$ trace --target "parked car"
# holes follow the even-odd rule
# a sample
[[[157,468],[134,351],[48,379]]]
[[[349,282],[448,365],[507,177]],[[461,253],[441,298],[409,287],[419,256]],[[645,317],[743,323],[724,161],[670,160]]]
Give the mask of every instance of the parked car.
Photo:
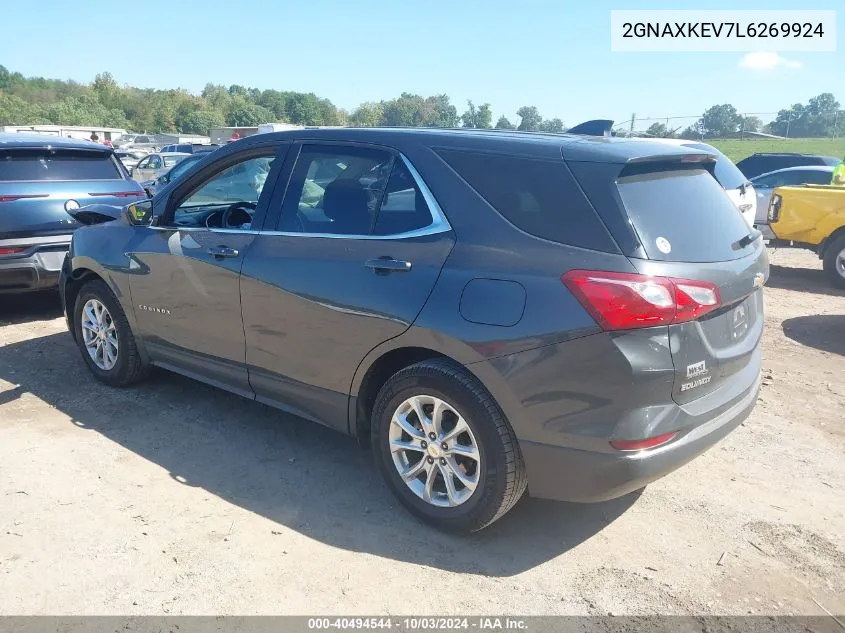
[[[826,166],[835,167],[841,159],[831,156],[795,153],[756,153],[737,162],[737,166],[747,178],[752,179],[762,174],[790,167]]]
[[[115,142],[114,147],[122,149],[142,149],[151,152],[158,151],[159,143],[157,143],[155,137],[151,135],[127,135],[126,137],[122,137]]]
[[[219,145],[201,144],[195,144],[186,143],[182,144],[175,144],[167,145],[161,148],[160,152],[185,153],[190,153],[188,154],[207,152],[213,151],[219,147]]]
[[[759,391],[763,321],[762,287],[768,275],[767,252],[759,235],[747,226],[712,175],[714,156],[688,147],[641,141],[472,130],[376,129],[316,129],[255,135],[220,149],[150,199],[126,207],[98,206],[86,221],[119,220],[82,228],[74,236],[61,284],[68,326],[91,373],[106,384],[123,387],[142,379],[152,365],[176,371],[369,441],[388,486],[409,511],[442,529],[463,532],[482,529],[506,513],[527,489],[534,497],[596,502],[624,495],[676,469],[732,431],[752,410]]]
[[[790,167],[759,175],[751,180],[757,196],[757,208],[755,220],[755,227],[763,233],[764,239],[776,239],[768,225],[767,217],[770,199],[773,190],[779,186],[806,184],[829,184],[832,178],[834,167],[828,166],[802,166],[798,167]]]
[[[148,155],[147,151],[136,149],[137,150],[127,149],[115,149],[115,155],[126,168],[128,173],[132,176],[132,171],[139,161]]]
[[[150,197],[154,196],[160,188],[177,178],[182,174],[187,172],[189,168],[197,163],[208,155],[205,151],[187,156],[158,177],[154,179],[143,181],[141,185]]]
[[[184,153],[168,153],[160,152],[151,154],[139,161],[133,169],[132,176],[137,182],[142,182],[155,179],[167,171],[182,160],[191,155]]]
[[[799,185],[778,187],[772,193],[768,214],[768,222],[777,245],[807,248],[818,254],[823,263],[823,269],[831,283],[837,288],[845,288],[845,187],[830,185]]]
[[[70,243],[72,231],[80,225],[67,212],[94,202],[120,205],[144,198],[145,194],[140,186],[126,176],[111,148],[84,140],[24,133],[0,133],[0,293],[17,292],[55,288],[61,264]]]

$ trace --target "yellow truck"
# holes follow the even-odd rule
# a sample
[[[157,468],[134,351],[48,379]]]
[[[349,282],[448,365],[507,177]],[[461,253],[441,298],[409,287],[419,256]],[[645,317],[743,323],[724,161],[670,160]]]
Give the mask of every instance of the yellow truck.
[[[845,289],[845,187],[829,185],[800,185],[779,187],[773,191],[768,208],[768,224],[776,238],[771,245],[784,244],[812,249],[822,259],[824,271],[834,286]]]

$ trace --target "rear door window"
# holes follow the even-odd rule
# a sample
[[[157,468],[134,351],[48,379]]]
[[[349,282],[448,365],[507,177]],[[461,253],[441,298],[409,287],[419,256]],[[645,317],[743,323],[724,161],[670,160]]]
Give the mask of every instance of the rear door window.
[[[110,153],[72,150],[14,149],[0,151],[0,181],[67,181],[90,180],[115,180],[122,179],[123,175]]]
[[[659,170],[619,177],[616,185],[623,204],[649,259],[664,261],[689,262],[713,262],[737,259],[753,252],[753,244],[741,244],[749,234],[749,229],[742,216],[707,170],[698,168]]]
[[[608,232],[562,160],[552,161],[497,154],[441,149],[437,153],[491,206],[511,223],[526,233],[559,243],[608,252],[619,252]]]

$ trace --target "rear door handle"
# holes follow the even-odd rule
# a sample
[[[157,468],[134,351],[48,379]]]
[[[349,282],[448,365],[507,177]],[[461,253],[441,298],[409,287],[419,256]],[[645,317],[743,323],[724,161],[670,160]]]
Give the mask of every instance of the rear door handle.
[[[214,256],[216,259],[231,258],[237,257],[239,255],[239,251],[236,249],[224,246],[218,246],[214,247],[209,247],[206,252],[210,255]]]
[[[376,272],[406,272],[411,270],[412,266],[411,262],[402,260],[398,260],[390,257],[380,257],[382,258],[370,259],[365,262],[365,266],[372,269]]]

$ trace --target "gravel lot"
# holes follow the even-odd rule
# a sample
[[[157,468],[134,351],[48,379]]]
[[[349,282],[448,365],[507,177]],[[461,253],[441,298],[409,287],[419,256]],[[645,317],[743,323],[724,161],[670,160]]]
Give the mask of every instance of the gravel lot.
[[[490,529],[467,539],[445,536],[415,522],[395,503],[365,453],[347,437],[163,371],[138,388],[116,391],[98,383],[87,373],[52,297],[20,299],[0,296],[0,614],[524,614],[823,614],[816,601],[834,613],[845,613],[845,295],[828,287],[815,256],[802,251],[772,251],[772,276],[766,292],[765,385],[753,417],[710,452],[640,493],[606,504],[582,506],[524,499],[512,513]]]

